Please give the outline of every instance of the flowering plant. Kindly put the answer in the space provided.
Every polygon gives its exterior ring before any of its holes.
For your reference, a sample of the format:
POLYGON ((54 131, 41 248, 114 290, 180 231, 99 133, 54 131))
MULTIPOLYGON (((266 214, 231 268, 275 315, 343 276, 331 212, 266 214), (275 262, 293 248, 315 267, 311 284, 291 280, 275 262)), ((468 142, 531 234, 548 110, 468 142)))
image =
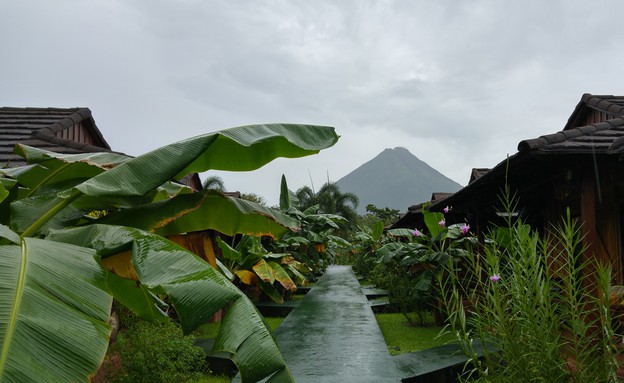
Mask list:
MULTIPOLYGON (((618 381, 618 345, 620 338, 615 335, 613 325, 618 320, 613 318, 609 305, 611 269, 584 255, 581 229, 571 220, 569 209, 560 227, 553 227, 545 238, 518 219, 513 220, 510 213, 505 226, 495 228, 489 232, 479 254, 470 254, 460 267, 449 261, 446 273, 436 274, 439 293, 448 316, 448 324, 463 350, 473 363, 466 373, 471 381, 488 382, 613 382, 618 381)), ((514 211, 511 198, 507 196, 503 201, 506 205, 506 211, 514 211)))
MULTIPOLYGON (((476 242, 476 238, 470 235, 470 227, 467 223, 447 225, 447 219, 443 213, 429 211, 426 205, 422 211, 426 228, 420 229, 392 229, 387 231, 388 240, 382 247, 377 250, 378 263, 385 265, 387 273, 393 275, 394 279, 383 287, 389 289, 391 303, 398 305, 401 312, 405 315, 409 322, 416 325, 421 324, 424 312, 436 307, 438 299, 433 288, 434 276, 451 259, 456 259, 467 256, 471 248, 476 242), (415 311, 416 319, 412 318, 415 311)), ((452 209, 448 207, 443 210, 447 213, 452 209)))

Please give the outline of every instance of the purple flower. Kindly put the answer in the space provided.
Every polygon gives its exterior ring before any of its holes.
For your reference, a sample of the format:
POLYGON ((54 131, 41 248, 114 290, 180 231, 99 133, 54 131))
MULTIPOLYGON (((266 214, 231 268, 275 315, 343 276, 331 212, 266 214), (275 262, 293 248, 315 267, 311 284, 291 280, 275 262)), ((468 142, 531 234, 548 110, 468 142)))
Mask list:
POLYGON ((450 209, 447 205, 443 210, 444 214, 447 214, 450 210, 450 209))
POLYGON ((443 219, 439 221, 439 225, 442 227, 446 226, 445 225, 445 220, 443 219))
POLYGON ((497 282, 501 279, 501 276, 500 275, 496 273, 489 277, 489 278, 492 282, 496 283, 497 282))
POLYGON ((417 229, 415 229, 414 232, 414 236, 417 237, 422 235, 422 233, 417 229))
POLYGON ((461 232, 463 236, 467 235, 470 229, 470 226, 467 224, 463 224, 465 225, 461 226, 461 232))

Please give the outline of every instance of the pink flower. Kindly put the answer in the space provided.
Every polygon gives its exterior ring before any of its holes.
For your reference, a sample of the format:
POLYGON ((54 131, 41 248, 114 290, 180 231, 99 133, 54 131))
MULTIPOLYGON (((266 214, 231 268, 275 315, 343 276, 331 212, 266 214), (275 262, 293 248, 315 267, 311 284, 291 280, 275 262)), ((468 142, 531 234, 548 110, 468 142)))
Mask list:
POLYGON ((414 236, 416 237, 421 236, 422 233, 417 229, 415 229, 414 232, 414 236))
POLYGON ((496 273, 489 277, 489 278, 492 282, 496 283, 497 282, 501 279, 501 276, 500 275, 496 273))
POLYGON ((445 220, 443 219, 439 221, 439 225, 442 227, 446 226, 445 225, 445 220))
POLYGON ((465 225, 461 226, 461 232, 463 236, 467 235, 470 229, 470 226, 467 224, 463 224, 465 225))
POLYGON ((443 210, 443 211, 446 215, 450 210, 450 209, 447 205, 443 210))

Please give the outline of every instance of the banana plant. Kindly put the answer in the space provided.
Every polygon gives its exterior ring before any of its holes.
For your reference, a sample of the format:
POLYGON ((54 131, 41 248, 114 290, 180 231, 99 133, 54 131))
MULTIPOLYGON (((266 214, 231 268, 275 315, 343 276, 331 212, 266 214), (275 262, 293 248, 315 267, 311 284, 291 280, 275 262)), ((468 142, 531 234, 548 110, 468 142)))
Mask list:
POLYGON ((332 262, 336 255, 336 251, 349 248, 351 244, 344 239, 332 234, 339 229, 339 224, 347 221, 344 217, 336 214, 317 213, 318 205, 311 206, 303 211, 299 210, 299 202, 295 193, 288 189, 286 178, 282 175, 280 199, 280 209, 285 215, 294 219, 299 223, 298 229, 285 234, 280 240, 275 242, 273 247, 276 252, 291 253, 299 261, 304 264, 316 274, 320 273, 332 262))
POLYGON ((262 245, 260 237, 243 235, 233 248, 220 238, 216 239, 222 255, 223 263, 232 276, 242 283, 249 286, 258 287, 272 300, 277 303, 284 303, 283 295, 273 284, 279 284, 285 291, 296 292, 297 284, 301 285, 305 284, 306 279, 301 272, 305 272, 309 270, 288 253, 269 253, 262 245))
POLYGON ((0 382, 49 382, 88 381, 104 359, 110 333, 108 318, 114 298, 145 319, 162 320, 166 314, 160 310, 158 296, 168 295, 186 333, 192 331, 219 309, 228 307, 214 349, 228 352, 239 369, 243 382, 253 382, 265 379, 270 382, 287 382, 293 379, 269 331, 252 303, 224 276, 195 254, 177 245, 165 237, 210 229, 232 236, 241 233, 279 237, 298 223, 279 212, 251 203, 235 200, 215 191, 194 192, 176 182, 188 173, 215 170, 247 171, 256 169, 278 157, 294 158, 313 154, 334 144, 338 138, 332 127, 286 124, 273 124, 238 127, 199 136, 165 146, 135 158, 112 153, 62 155, 20 145, 15 150, 30 162, 26 167, 2 170, 0 196, 0 382))

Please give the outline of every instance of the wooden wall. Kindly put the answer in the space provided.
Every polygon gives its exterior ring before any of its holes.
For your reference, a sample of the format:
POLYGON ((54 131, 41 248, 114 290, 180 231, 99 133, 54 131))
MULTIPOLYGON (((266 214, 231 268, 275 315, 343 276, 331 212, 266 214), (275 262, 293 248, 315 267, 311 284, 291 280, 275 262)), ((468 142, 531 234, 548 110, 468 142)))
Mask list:
POLYGON ((84 127, 83 122, 80 122, 71 127, 63 130, 56 133, 57 137, 82 143, 97 146, 102 146, 102 143, 95 137, 93 137, 89 130, 84 127))

